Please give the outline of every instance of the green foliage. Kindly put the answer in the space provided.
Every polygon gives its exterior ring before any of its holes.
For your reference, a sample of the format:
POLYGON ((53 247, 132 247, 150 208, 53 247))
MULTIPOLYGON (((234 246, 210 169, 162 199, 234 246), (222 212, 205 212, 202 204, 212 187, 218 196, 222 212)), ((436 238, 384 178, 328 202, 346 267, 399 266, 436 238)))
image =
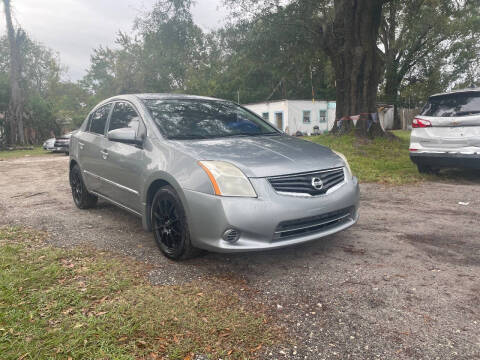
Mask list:
POLYGON ((438 175, 427 175, 419 173, 414 163, 410 160, 409 153, 410 131, 397 130, 390 133, 396 136, 390 136, 372 139, 359 138, 352 133, 347 134, 343 136, 337 136, 329 134, 306 138, 306 139, 331 148, 342 153, 347 157, 353 173, 358 177, 361 182, 375 182, 387 184, 398 185, 413 183, 428 180, 449 180, 461 178, 464 179, 478 179, 478 171, 458 170, 453 169, 443 170, 438 175))
POLYGON ((303 27, 296 23, 286 28, 284 24, 291 18, 291 8, 286 8, 277 12, 260 13, 251 19, 227 25, 223 29, 205 34, 193 21, 190 11, 191 1, 165 1, 158 2, 150 12, 136 20, 134 37, 120 33, 117 38, 118 49, 100 48, 94 50, 89 71, 82 84, 99 99, 122 93, 139 92, 179 92, 212 96, 235 100, 239 98, 242 103, 284 98, 311 98, 313 85, 315 98, 334 99, 334 80, 331 65, 324 54, 315 43, 315 38, 303 27))
POLYGON ((25 157, 38 156, 42 156, 48 154, 53 154, 48 152, 41 147, 43 146, 34 146, 30 149, 22 150, 4 150, 0 151, 0 161, 17 158, 25 157))
MULTIPOLYGON (((61 76, 63 71, 57 56, 52 50, 33 40, 24 32, 20 28, 17 32, 17 39, 22 60, 22 74, 21 85, 24 97, 23 101, 24 107, 24 123, 27 140, 30 144, 37 144, 42 142, 53 133, 57 135, 81 123, 85 117, 87 110, 86 104, 90 97, 86 90, 76 84, 62 81, 61 76)), ((5 118, 10 96, 9 73, 9 48, 7 38, 3 36, 0 40, 0 112, 5 115, 0 118, 0 143, 2 142, 1 135, 6 136, 8 129, 5 118)))
POLYGON ((455 86, 462 87, 475 85, 480 76, 480 64, 479 60, 480 50, 480 6, 471 1, 431 0, 411 0, 407 1, 391 0, 384 7, 384 20, 382 24, 379 41, 384 49, 384 57, 386 64, 385 83, 382 89, 385 101, 396 102, 399 92, 402 98, 409 97, 415 101, 423 101, 431 94, 444 91, 455 86))
POLYGON ((145 278, 146 267, 130 260, 92 251, 56 249, 41 244, 47 234, 19 228, 0 227, 0 348, 2 359, 45 359, 49 358, 80 359, 122 359, 159 358, 180 359, 193 358, 193 354, 203 354, 211 358, 223 358, 242 359, 250 357, 259 345, 272 343, 278 334, 262 311, 262 307, 250 302, 242 303, 238 294, 246 287, 229 280, 212 279, 176 286, 152 286, 145 278))
POLYGON ((344 154, 347 158, 354 174, 358 177, 361 182, 377 182, 389 184, 401 184, 417 182, 428 178, 426 176, 419 174, 418 170, 409 157, 409 149, 410 133, 405 131, 395 132, 397 137, 388 137, 376 138, 372 140, 367 140, 363 138, 357 138, 353 133, 340 137, 333 135, 324 135, 308 138, 312 141, 329 147, 344 154))
MULTIPOLYGON (((334 1, 294 0, 286 2, 251 0, 224 0, 231 10, 231 21, 218 31, 204 32, 194 23, 191 13, 192 0, 158 0, 151 10, 136 19, 132 34, 118 33, 115 47, 99 47, 92 52, 90 66, 85 77, 77 84, 62 80, 63 69, 56 53, 35 41, 20 29, 18 30, 22 65, 22 86, 25 96, 27 133, 31 143, 39 143, 52 133, 57 134, 78 127, 95 104, 111 96, 123 93, 154 92, 175 92, 212 96, 246 103, 287 98, 292 99, 335 99, 335 76, 331 60, 325 54, 322 34, 334 15, 334 1)), ((383 20, 378 41, 385 61, 384 81, 381 87, 381 101, 398 103, 400 98, 409 98, 413 104, 423 101, 430 95, 454 87, 480 85, 480 8, 477 1, 422 0, 392 1, 385 2, 383 20)), ((5 113, 9 100, 9 49, 7 40, 4 36, 0 41, 0 113, 5 113)), ((0 138, 8 133, 5 118, 0 117, 0 138)))
POLYGON ((186 92, 187 75, 198 69, 204 49, 204 35, 200 28, 194 24, 190 11, 191 1, 161 1, 157 2, 152 11, 136 20, 136 35, 131 37, 119 32, 116 42, 119 49, 113 49, 101 47, 95 50, 91 58, 91 66, 81 84, 94 93, 96 98, 101 99, 122 93, 151 92, 186 92))

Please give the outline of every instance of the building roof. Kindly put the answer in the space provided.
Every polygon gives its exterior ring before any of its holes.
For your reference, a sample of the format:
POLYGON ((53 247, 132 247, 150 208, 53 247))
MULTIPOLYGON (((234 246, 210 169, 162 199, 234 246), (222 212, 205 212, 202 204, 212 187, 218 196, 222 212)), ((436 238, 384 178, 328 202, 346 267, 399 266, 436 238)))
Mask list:
MULTIPOLYGON (((275 103, 287 101, 305 101, 312 102, 312 99, 281 99, 279 100, 274 100, 257 102, 251 103, 243 104, 243 106, 256 105, 270 103, 275 103)), ((315 99, 315 102, 321 101, 326 102, 335 102, 335 100, 329 100, 319 99, 315 99)))
POLYGON ((204 100, 208 100, 227 101, 227 100, 209 97, 193 95, 182 94, 168 93, 144 93, 140 94, 132 94, 135 96, 143 100, 148 99, 187 99, 204 100))

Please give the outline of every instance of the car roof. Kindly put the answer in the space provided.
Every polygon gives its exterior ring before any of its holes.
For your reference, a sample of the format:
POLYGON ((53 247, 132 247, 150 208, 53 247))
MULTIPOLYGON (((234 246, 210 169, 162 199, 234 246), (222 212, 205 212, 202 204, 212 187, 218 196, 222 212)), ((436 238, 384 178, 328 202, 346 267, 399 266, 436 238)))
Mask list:
POLYGON ((435 94, 430 96, 430 98, 433 97, 448 95, 453 94, 461 93, 476 92, 480 92, 480 88, 466 88, 464 89, 455 90, 448 92, 435 94))
POLYGON ((152 99, 158 99, 160 100, 165 99, 188 100, 195 100, 224 101, 228 101, 226 100, 209 97, 193 95, 182 94, 170 93, 139 93, 137 94, 130 94, 118 95, 102 101, 102 103, 110 101, 132 98, 136 98, 141 100, 152 99))

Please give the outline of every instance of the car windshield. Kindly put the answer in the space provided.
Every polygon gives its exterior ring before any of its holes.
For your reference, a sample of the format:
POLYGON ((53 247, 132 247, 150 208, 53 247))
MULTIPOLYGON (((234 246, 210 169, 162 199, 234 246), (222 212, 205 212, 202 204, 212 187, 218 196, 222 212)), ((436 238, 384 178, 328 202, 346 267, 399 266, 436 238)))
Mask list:
POLYGON ((421 115, 428 116, 446 117, 463 116, 478 114, 480 114, 480 92, 467 92, 461 93, 443 95, 431 97, 423 110, 421 115))
POLYGON ((163 136, 169 139, 199 139, 238 136, 280 135, 280 132, 259 117, 238 105, 224 101, 207 100, 173 99, 166 100, 156 99, 147 99, 143 101, 149 110, 155 122, 163 136))

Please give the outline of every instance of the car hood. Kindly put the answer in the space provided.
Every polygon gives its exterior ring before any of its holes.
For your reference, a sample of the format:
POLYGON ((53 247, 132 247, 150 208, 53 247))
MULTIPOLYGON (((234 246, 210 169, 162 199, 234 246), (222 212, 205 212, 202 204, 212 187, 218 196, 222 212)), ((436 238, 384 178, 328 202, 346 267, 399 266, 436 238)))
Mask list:
POLYGON ((232 163, 238 167, 249 177, 264 177, 314 171, 343 166, 343 161, 328 148, 314 143, 289 136, 261 136, 257 137, 241 137, 201 140, 172 141, 176 149, 181 151, 198 160, 220 160, 232 163))

